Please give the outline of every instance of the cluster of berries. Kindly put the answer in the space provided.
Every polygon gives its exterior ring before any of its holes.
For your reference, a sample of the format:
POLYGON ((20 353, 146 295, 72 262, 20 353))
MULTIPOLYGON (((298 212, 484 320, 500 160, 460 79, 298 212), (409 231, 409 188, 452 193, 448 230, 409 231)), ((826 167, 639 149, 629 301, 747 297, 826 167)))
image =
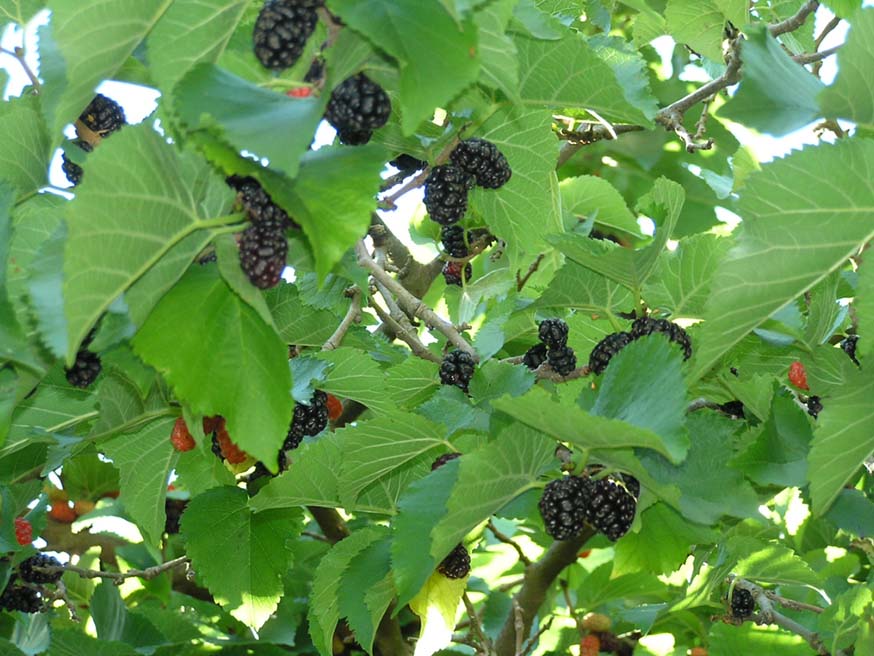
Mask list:
POLYGON ((587 473, 581 476, 568 475, 550 482, 545 488, 539 503, 539 508, 547 533, 557 540, 568 540, 580 534, 587 523, 605 535, 612 541, 616 541, 628 531, 634 520, 640 489, 639 481, 629 475, 616 476, 610 475, 595 480, 587 473))
POLYGON ((440 366, 439 373, 442 384, 447 385, 453 385, 459 387, 467 394, 469 383, 474 373, 476 363, 474 358, 470 353, 459 350, 452 350, 445 355, 440 366))
POLYGON ((568 376, 576 367, 577 360, 574 350, 567 346, 569 331, 568 325, 560 319, 546 319, 539 324, 538 335, 540 342, 528 350, 523 357, 523 363, 532 370, 536 370, 546 361, 556 373, 562 376, 568 376))
POLYGON ((44 610, 42 587, 47 584, 56 584, 60 579, 63 573, 61 564, 56 558, 39 553, 26 559, 19 564, 0 595, 0 609, 30 613, 36 613, 44 610), (51 571, 45 570, 51 567, 51 571))
POLYGON ((602 373, 607 367, 612 358, 623 348, 635 340, 647 335, 656 334, 663 334, 671 341, 678 344, 683 349, 684 361, 692 356, 692 346, 691 341, 686 331, 678 325, 665 319, 656 319, 648 316, 636 319, 633 323, 630 332, 619 332, 608 335, 597 344, 590 353, 589 362, 589 369, 596 374, 602 373))
POLYGON ((65 368, 65 375, 68 382, 73 386, 84 389, 92 385, 99 375, 102 369, 102 363, 99 355, 88 348, 95 336, 96 328, 91 330, 80 346, 77 352, 75 361, 72 367, 65 368))
MULTIPOLYGON (((127 121, 122 107, 115 101, 102 94, 97 94, 82 113, 76 123, 76 127, 78 138, 74 143, 86 153, 92 152, 94 147, 98 145, 102 139, 119 130, 127 121)), ((81 166, 67 157, 66 153, 62 153, 62 170, 70 183, 75 187, 81 182, 83 175, 83 170, 81 166)))
MULTIPOLYGON (((489 189, 498 189, 510 179, 512 172, 507 159, 495 144, 480 138, 472 138, 459 142, 450 155, 450 163, 436 166, 430 172, 424 184, 424 202, 430 218, 441 225, 441 239, 445 252, 453 258, 465 258, 469 256, 468 244, 470 234, 466 237, 464 229, 456 224, 463 219, 468 207, 468 193, 475 185, 489 189)), ((446 263, 442 271, 447 285, 461 285, 471 277, 470 263, 454 260, 446 263)))

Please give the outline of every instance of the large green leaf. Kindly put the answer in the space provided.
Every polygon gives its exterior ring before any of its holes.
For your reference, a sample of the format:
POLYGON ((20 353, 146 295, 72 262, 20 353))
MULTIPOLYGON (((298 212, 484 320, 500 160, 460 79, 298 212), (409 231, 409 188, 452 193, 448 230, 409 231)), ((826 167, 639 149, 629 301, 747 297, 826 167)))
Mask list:
POLYGON ((599 224, 639 238, 640 232, 636 218, 628 208, 620 193, 607 181, 599 177, 586 175, 572 178, 566 178, 561 182, 560 187, 563 211, 569 214, 579 221, 584 221, 591 218, 599 224))
POLYGON ((300 512, 280 509, 253 514, 247 505, 248 497, 243 489, 223 486, 206 492, 191 500, 182 518, 181 529, 187 543, 187 553, 198 576, 206 585, 218 603, 229 610, 233 616, 256 630, 265 622, 276 608, 283 591, 283 578, 289 568, 292 553, 285 543, 300 531, 300 512))
POLYGON ((0 16, 3 16, 10 21, 23 25, 31 19, 45 4, 45 0, 2 0, 0 3, 0 16))
POLYGON ((727 544, 729 555, 737 559, 731 569, 736 575, 761 583, 800 585, 816 585, 820 583, 819 578, 810 565, 791 549, 783 545, 766 543, 753 538, 741 536, 730 539, 727 544))
POLYGON ((834 83, 822 91, 820 98, 823 113, 831 117, 845 118, 869 127, 874 126, 874 82, 868 73, 874 65, 874 9, 868 8, 858 12, 853 16, 846 44, 841 49, 838 54, 838 75, 834 83))
POLYGON ((750 177, 741 199, 740 212, 744 218, 737 243, 717 270, 693 365, 693 377, 701 377, 720 356, 771 315, 845 263, 851 254, 874 235, 870 216, 874 206, 874 183, 868 173, 874 166, 874 143, 866 140, 850 140, 837 144, 808 148, 767 165, 750 177), (832 177, 834 170, 843 172, 825 187, 818 182, 824 177, 832 177))
POLYGON ((13 186, 21 197, 32 194, 47 183, 47 173, 50 151, 50 139, 45 123, 40 114, 40 96, 28 95, 20 98, 13 98, 0 104, 0 141, 4 146, 0 153, 0 181, 5 181, 13 186))
POLYGON ((737 0, 669 0, 664 13, 669 33, 680 43, 685 43, 697 52, 717 62, 721 62, 722 58, 721 44, 724 38, 724 29, 727 21, 731 21, 737 26, 744 26, 747 22, 748 11, 747 3, 737 0))
POLYGON ((367 36, 371 41, 398 61, 400 70, 401 125, 405 134, 412 134, 421 122, 431 118, 436 107, 443 107, 468 85, 475 81, 479 73, 479 61, 476 26, 470 21, 456 21, 437 0, 395 0, 388 2, 377 0, 330 0, 329 5, 351 28, 367 36), (451 69, 452 75, 444 74, 451 69))
POLYGON ((633 302, 632 295, 628 289, 591 270, 573 261, 568 261, 557 273, 547 288, 535 302, 536 307, 547 308, 575 308, 588 312, 600 314, 613 314, 631 309, 633 302))
POLYGON ((718 112, 720 116, 745 125, 758 131, 778 136, 782 136, 805 126, 820 115, 817 96, 824 87, 823 83, 800 65, 793 61, 763 25, 747 32, 747 39, 742 42, 741 53, 743 60, 743 79, 737 92, 718 112))
POLYGON ((342 347, 331 351, 325 351, 318 354, 318 358, 331 364, 324 382, 318 385, 319 388, 343 398, 354 399, 375 410, 386 413, 391 412, 395 406, 394 402, 384 394, 384 375, 378 365, 368 354, 350 347, 342 347))
POLYGON ((159 370, 193 412, 206 416, 221 415, 225 417, 231 439, 243 449, 272 468, 277 467, 277 454, 287 432, 292 413, 291 382, 287 359, 287 346, 251 307, 234 294, 213 268, 199 268, 191 271, 163 298, 133 340, 134 350, 144 361, 159 370))
POLYGON ((77 196, 67 207, 68 240, 66 244, 64 267, 66 278, 64 296, 68 327, 68 360, 96 320, 119 296, 166 256, 171 260, 178 277, 191 260, 174 261, 174 247, 186 248, 186 238, 199 239, 193 234, 212 225, 204 215, 201 194, 205 190, 195 182, 203 175, 204 163, 194 166, 189 159, 181 159, 174 148, 148 125, 125 128, 107 141, 89 157, 88 174, 77 189, 77 196))
POLYGON ((479 51, 481 62, 480 80, 485 84, 500 90, 509 98, 518 100, 519 72, 519 65, 515 43, 505 30, 511 18, 516 0, 497 0, 476 14, 474 19, 479 30, 479 51))

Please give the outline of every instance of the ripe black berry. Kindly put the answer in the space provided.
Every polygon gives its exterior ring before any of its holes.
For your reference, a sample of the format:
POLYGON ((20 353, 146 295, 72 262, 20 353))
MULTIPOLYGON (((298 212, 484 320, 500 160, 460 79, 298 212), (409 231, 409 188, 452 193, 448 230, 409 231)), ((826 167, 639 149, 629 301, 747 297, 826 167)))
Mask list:
POLYGON ((465 577, 469 574, 471 566, 471 561, 469 553, 463 544, 458 544, 443 560, 438 566, 437 571, 450 579, 460 579, 465 577))
POLYGON ((297 228, 298 226, 281 207, 274 203, 272 199, 255 178, 232 175, 226 179, 227 184, 238 192, 238 199, 250 220, 254 223, 265 221, 270 221, 297 228))
POLYGON ((253 482, 265 477, 273 478, 285 471, 288 467, 288 459, 284 448, 278 452, 278 473, 275 474, 270 471, 263 462, 259 461, 255 464, 255 468, 248 478, 248 482, 253 482))
POLYGON ((453 460, 461 457, 461 453, 455 452, 451 452, 442 455, 435 459, 431 466, 431 470, 433 471, 453 460))
POLYGON ((823 405, 819 396, 809 396, 806 403, 807 411, 812 417, 817 418, 819 413, 823 410, 823 405))
POLYGON ((466 352, 458 350, 453 350, 445 355, 441 364, 439 373, 440 373, 441 382, 446 385, 454 385, 467 392, 470 379, 472 378, 475 368, 475 362, 472 355, 466 352))
POLYGON ((452 165, 441 165, 433 168, 425 181, 424 203, 431 219, 442 225, 447 225, 455 223, 462 219, 468 207, 468 193, 475 180, 461 169, 452 165))
POLYGON ((55 557, 40 553, 28 558, 20 563, 18 567, 18 573, 22 580, 29 583, 41 584, 57 582, 61 578, 63 571, 48 572, 42 571, 33 568, 50 567, 61 567, 61 563, 55 557))
POLYGON ((635 320, 632 325, 631 333, 634 339, 655 333, 662 333, 668 336, 669 340, 678 344, 682 347, 684 354, 684 360, 690 358, 692 354, 692 348, 691 341, 686 331, 681 327, 665 319, 654 319, 650 317, 642 317, 635 320))
POLYGON ((85 339, 77 352, 76 359, 74 365, 69 368, 65 368, 66 379, 73 386, 84 389, 88 387, 96 380, 102 369, 101 359, 98 355, 87 348, 93 339, 95 334, 93 329, 85 339))
POLYGON ((12 611, 20 611, 26 613, 35 613, 42 610, 42 603, 40 595, 38 591, 28 587, 17 585, 15 574, 10 579, 6 587, 0 595, 0 609, 4 609, 12 611))
POLYGON ((406 176, 418 171, 422 170, 428 165, 426 161, 420 160, 408 154, 400 154, 394 159, 388 162, 406 176))
POLYGON ((486 140, 478 138, 471 138, 460 142, 450 155, 451 162, 471 175, 475 176, 476 184, 482 187, 494 189, 499 188, 509 180, 512 172, 506 158, 494 144, 486 140))
MULTIPOLYGON (((183 499, 174 499, 169 497, 165 499, 165 515, 166 515, 164 532, 169 535, 178 534, 180 529, 180 519, 188 505, 188 501, 183 499)), ((221 457, 220 446, 217 456, 221 457)), ((217 442, 214 441, 214 444, 217 448, 217 442)))
POLYGON ((591 488, 591 481, 577 476, 564 476, 563 478, 554 480, 546 485, 539 501, 539 510, 544 522, 544 526, 547 533, 556 540, 567 540, 579 534, 584 527, 591 488))
POLYGON ((593 526, 603 533, 612 541, 616 541, 628 531, 633 522, 636 509, 636 499, 624 486, 611 476, 603 478, 592 482, 592 490, 587 509, 586 519, 593 526))
POLYGON ((589 357, 589 367, 592 372, 596 374, 602 373, 607 367, 611 359, 623 348, 632 342, 634 339, 630 333, 624 332, 609 334, 599 342, 592 350, 589 357))
POLYGON ((293 66, 303 52, 306 42, 313 32, 318 20, 316 9, 321 3, 310 0, 268 0, 262 8, 256 20, 253 37, 255 55, 264 67, 279 71, 293 66))
POLYGON ((263 220, 249 226, 243 231, 240 241, 240 262, 243 270, 252 284, 261 289, 265 289, 275 286, 280 281, 282 273, 285 267, 288 248, 285 233, 286 224, 282 222, 263 220))
POLYGON ((83 171, 82 167, 67 158, 66 154, 62 152, 62 164, 61 168, 69 182, 74 186, 76 186, 81 182, 83 175, 83 171))
POLYGON ((468 256, 468 248, 465 239, 465 231, 461 226, 455 225, 444 225, 441 229, 441 241, 445 250, 451 257, 462 258, 468 256))
POLYGON ((347 79, 334 89, 326 109, 325 118, 337 131, 341 141, 348 145, 360 145, 369 141, 372 132, 386 124, 391 113, 391 104, 388 94, 377 84, 372 81, 362 72, 347 79))
POLYGON ((557 319, 546 319, 540 323, 538 332, 540 341, 544 343, 549 349, 557 349, 566 346, 568 337, 569 330, 568 326, 563 320, 557 319))
POLYGON ((124 111, 118 103, 102 94, 97 94, 78 118, 90 130, 104 137, 120 129, 126 122, 124 111))
POLYGON ((328 424, 327 393, 316 390, 310 400, 310 404, 296 403, 294 410, 292 422, 282 449, 289 450, 297 448, 305 436, 314 436, 321 432, 328 424))
POLYGON ((470 263, 464 263, 456 261, 445 262, 442 272, 446 284, 449 285, 461 286, 472 278, 472 267, 470 263))
POLYGON ((548 350, 547 360, 552 369, 561 376, 567 376, 576 369, 577 360, 573 349, 566 346, 556 348, 552 348, 548 350))
POLYGON ((738 419, 742 419, 745 417, 744 406, 740 400, 734 400, 719 405, 719 410, 733 418, 738 419))
POLYGON ((622 474, 621 478, 627 490, 637 499, 640 495, 640 482, 634 477, 629 474, 622 474))
POLYGON ((319 82, 324 78, 325 72, 325 59, 321 56, 317 56, 313 60, 308 70, 303 79, 304 82, 312 84, 319 82))
POLYGON ((755 601, 751 592, 745 589, 735 588, 732 594, 731 603, 731 612, 734 617, 739 618, 746 618, 752 615, 755 609, 755 601))
POLYGON ((539 368, 541 364, 547 360, 547 348, 545 344, 540 343, 531 347, 523 356, 523 364, 530 369, 534 370, 539 368))
POLYGON ((857 344, 859 337, 858 335, 853 334, 848 336, 840 342, 840 347, 851 359, 857 366, 860 364, 856 354, 857 344))

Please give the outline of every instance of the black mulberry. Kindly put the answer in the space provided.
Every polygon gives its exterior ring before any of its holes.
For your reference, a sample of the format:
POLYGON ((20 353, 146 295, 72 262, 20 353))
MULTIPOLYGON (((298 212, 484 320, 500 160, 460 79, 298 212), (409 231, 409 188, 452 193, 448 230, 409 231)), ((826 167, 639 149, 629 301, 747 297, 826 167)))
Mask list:
POLYGON ((327 393, 316 390, 310 400, 309 404, 299 403, 295 404, 292 422, 283 445, 283 450, 289 450, 297 448, 305 436, 314 436, 321 432, 328 424, 327 393))
POLYGON ((124 111, 118 103, 102 94, 97 94, 78 118, 91 131, 105 137, 118 130, 126 123, 124 111))
POLYGON ((547 319, 540 322, 538 334, 540 341, 544 343, 549 349, 558 349, 566 346, 568 337, 569 329, 567 323, 559 319, 547 319))
POLYGON ((624 332, 619 332, 608 335, 599 342, 590 353, 588 366, 593 373, 598 374, 602 373, 607 367, 612 358, 623 348, 632 342, 634 339, 630 333, 624 332))
POLYGON ((547 348, 545 344, 540 343, 531 347, 523 356, 523 364, 530 369, 535 370, 539 368, 541 364, 547 360, 547 348))
POLYGON ((455 452, 451 452, 442 455, 435 459, 431 466, 431 470, 433 471, 453 460, 461 457, 461 453, 455 452))
POLYGON ((249 219, 254 223, 265 221, 270 221, 297 228, 298 226, 279 205, 275 204, 269 195, 255 178, 232 175, 226 179, 227 184, 238 192, 238 198, 249 219))
POLYGON ((397 168, 399 172, 407 176, 415 172, 423 170, 428 164, 426 161, 420 160, 408 154, 401 154, 389 162, 393 167, 397 168))
POLYGON ((20 611, 26 613, 36 613, 42 610, 42 601, 38 591, 29 587, 17 585, 14 574, 10 579, 6 587, 0 595, 0 609, 4 609, 12 611, 20 611))
POLYGON ((261 289, 267 289, 276 285, 280 281, 282 273, 285 267, 288 248, 285 233, 286 224, 281 222, 262 220, 249 226, 243 231, 240 241, 240 262, 243 270, 252 284, 261 289))
POLYGON ((474 179, 458 167, 449 164, 434 167, 429 174, 424 185, 424 203, 431 219, 442 225, 447 225, 456 223, 463 218, 468 206, 468 193, 472 186, 474 179))
POLYGON ((857 366, 861 365, 856 355, 857 343, 860 336, 853 334, 851 334, 841 341, 840 344, 841 349, 846 353, 857 366))
POLYGON ((592 481, 591 494, 587 508, 586 518, 588 522, 612 541, 616 541, 626 533, 632 525, 635 516, 637 501, 628 489, 611 476, 592 481))
POLYGON ((62 576, 63 572, 59 570, 54 572, 45 572, 33 568, 52 567, 61 567, 61 563, 54 557, 41 553, 30 557, 20 563, 18 567, 18 574, 25 582, 37 584, 54 583, 58 581, 62 576))
POLYGON ((567 376, 576 369, 577 361, 576 356, 573 349, 564 345, 563 347, 549 349, 547 356, 547 361, 553 370, 561 376, 567 376))
POLYGON ((101 359, 98 355, 87 348, 93 339, 95 332, 92 330, 83 342, 77 353, 75 362, 73 366, 65 369, 66 380, 73 386, 84 389, 90 386, 98 377, 102 369, 101 359))
POLYGON ((448 578, 453 579, 461 579, 465 577, 470 573, 471 565, 471 561, 469 553, 463 544, 458 544, 443 560, 438 566, 437 571, 448 578))
POLYGON ((460 142, 450 154, 451 162, 471 175, 475 176, 476 184, 482 187, 493 189, 499 188, 509 180, 512 172, 506 158, 494 144, 481 138, 471 138, 460 142))
POLYGON ((440 378, 442 383, 446 385, 455 385, 467 393, 469 383, 475 371, 475 362, 473 356, 466 352, 458 350, 453 350, 445 355, 440 367, 440 378))
POLYGON ((813 418, 817 418, 819 413, 823 410, 823 405, 819 396, 809 396, 806 403, 807 411, 813 418))
POLYGON ((730 604, 731 608, 731 614, 736 618, 743 619, 751 616, 755 609, 755 601, 751 592, 745 589, 735 587, 733 591, 730 604))
POLYGON ((547 484, 538 503, 546 532, 556 540, 566 540, 580 534, 584 528, 587 509, 591 492, 591 481, 577 476, 564 476, 563 478, 554 480, 547 484))
POLYGON ((341 141, 348 145, 360 145, 369 141, 372 132, 386 124, 391 113, 391 104, 389 96, 382 87, 372 81, 362 72, 347 79, 334 89, 326 109, 325 118, 337 131, 341 141))
POLYGON ((720 411, 735 419, 741 419, 745 418, 744 404, 739 400, 734 400, 719 405, 718 407, 720 411))
POLYGON ((68 159, 64 152, 62 155, 62 165, 61 167, 67 179, 73 186, 77 186, 81 182, 83 174, 83 170, 81 166, 68 159))
POLYGON ((441 229, 441 241, 446 252, 451 256, 457 258, 463 258, 467 256, 469 251, 465 239, 465 230, 461 226, 455 225, 444 225, 441 229))
MULTIPOLYGON (((181 499, 165 498, 165 526, 164 531, 169 535, 178 534, 180 529, 180 521, 181 517, 188 505, 188 500, 181 499)), ((212 442, 218 449, 218 455, 221 459, 221 451, 216 441, 212 442)))
POLYGON ((678 344, 682 347, 684 354, 684 359, 689 359, 692 354, 692 348, 691 341, 686 331, 681 327, 665 319, 656 319, 649 317, 642 317, 635 320, 632 325, 631 332, 632 336, 637 339, 643 336, 655 333, 662 333, 668 336, 669 340, 678 344))
POLYGON ((470 263, 464 263, 456 261, 445 262, 442 272, 446 285, 461 286, 472 278, 472 267, 470 263))
POLYGON ((268 0, 262 8, 256 20, 253 34, 254 52, 261 64, 268 69, 279 71, 293 66, 303 52, 306 42, 312 34, 318 20, 316 8, 323 3, 310 0, 268 0))

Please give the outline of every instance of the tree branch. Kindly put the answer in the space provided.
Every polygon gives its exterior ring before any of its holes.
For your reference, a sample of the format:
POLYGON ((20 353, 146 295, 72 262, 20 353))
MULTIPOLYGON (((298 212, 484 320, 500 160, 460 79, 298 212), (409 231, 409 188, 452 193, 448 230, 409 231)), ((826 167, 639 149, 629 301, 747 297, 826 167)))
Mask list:
POLYGON ((351 290, 347 290, 347 294, 351 299, 350 306, 344 318, 336 330, 322 346, 322 350, 334 350, 339 347, 343 339, 353 323, 358 323, 361 319, 361 290, 354 286, 351 290))
POLYGON ((459 333, 452 324, 439 316, 422 301, 409 292, 403 285, 393 278, 370 256, 363 241, 359 241, 355 247, 359 264, 370 272, 372 276, 397 298, 399 305, 411 316, 422 319, 426 324, 441 333, 458 349, 470 354, 477 360, 476 352, 459 333))
POLYGON ((792 60, 803 65, 818 62, 838 52, 841 46, 837 46, 818 52, 817 52, 792 56, 792 60))
POLYGON ((818 0, 807 0, 797 12, 792 16, 782 21, 769 25, 768 29, 771 35, 775 37, 798 29, 804 24, 808 16, 814 12, 819 6, 818 0))
POLYGON ((520 561, 527 567, 532 565, 532 561, 527 556, 522 549, 520 545, 511 538, 502 532, 497 528, 491 519, 488 523, 488 527, 497 540, 512 547, 516 552, 520 561))
POLYGON ((541 263, 545 256, 545 253, 540 253, 532 263, 524 276, 521 276, 519 270, 516 274, 517 284, 517 292, 521 291, 535 272, 538 270, 541 263))
POLYGON ((41 84, 38 77, 30 67, 26 60, 26 53, 23 47, 15 47, 14 50, 9 50, 4 48, 0 48, 0 53, 8 55, 16 59, 19 63, 33 86, 33 93, 38 94, 41 89, 41 84))
POLYGON ((462 596, 462 600, 469 618, 471 630, 470 634, 471 641, 477 652, 490 656, 494 654, 493 646, 490 640, 484 632, 475 608, 467 593, 465 591, 462 596))
POLYGON ((406 329, 396 320, 377 304, 370 305, 382 322, 390 328, 397 338, 405 342, 410 348, 412 353, 418 357, 437 363, 443 361, 438 356, 430 351, 426 347, 411 330, 406 329))
POLYGON ((132 569, 125 572, 114 572, 84 569, 73 565, 67 564, 59 566, 34 566, 33 569, 45 573, 52 574, 60 572, 72 572, 85 579, 93 579, 98 578, 112 580, 115 584, 119 585, 129 578, 138 578, 149 580, 177 567, 190 565, 190 561, 186 555, 158 565, 141 570, 137 569, 132 569))
POLYGON ((514 603, 520 611, 511 613, 504 623, 495 645, 495 650, 498 656, 515 656, 519 632, 523 641, 530 631, 532 623, 545 599, 548 590, 563 569, 576 561, 580 549, 596 532, 587 527, 582 534, 570 540, 554 542, 541 558, 527 569, 522 587, 514 598, 514 603), (517 629, 517 614, 521 621, 521 629, 517 629))

